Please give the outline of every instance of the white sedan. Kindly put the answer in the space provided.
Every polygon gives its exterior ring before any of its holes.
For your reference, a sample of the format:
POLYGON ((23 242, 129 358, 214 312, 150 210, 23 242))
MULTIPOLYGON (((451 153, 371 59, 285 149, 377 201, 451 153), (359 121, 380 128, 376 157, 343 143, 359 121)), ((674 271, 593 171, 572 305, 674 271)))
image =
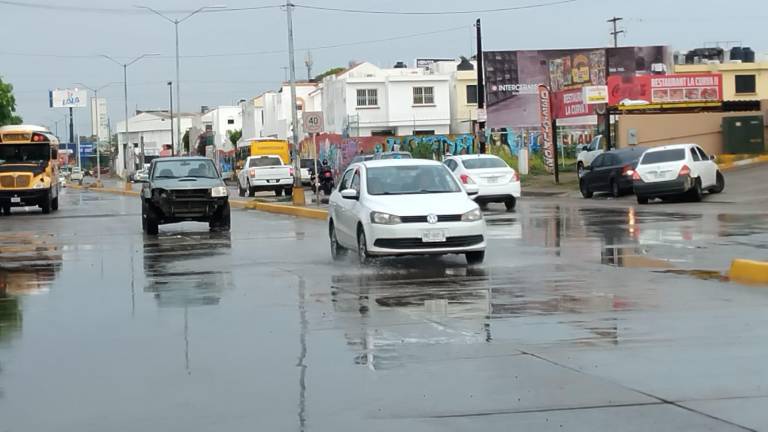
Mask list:
POLYGON ((516 171, 510 167, 505 161, 495 155, 464 155, 445 158, 444 163, 463 184, 476 184, 479 188, 479 192, 473 199, 482 206, 493 202, 504 203, 508 211, 514 210, 517 201, 521 196, 521 186, 519 177, 516 171))
POLYGON ((480 264, 484 260, 486 245, 486 227, 480 207, 467 195, 478 192, 476 185, 461 186, 454 176, 439 162, 414 159, 397 159, 360 162, 352 165, 344 172, 338 187, 330 196, 329 227, 330 244, 333 258, 338 261, 349 250, 355 251, 361 264, 368 263, 373 256, 386 256, 465 254, 468 264, 480 264))

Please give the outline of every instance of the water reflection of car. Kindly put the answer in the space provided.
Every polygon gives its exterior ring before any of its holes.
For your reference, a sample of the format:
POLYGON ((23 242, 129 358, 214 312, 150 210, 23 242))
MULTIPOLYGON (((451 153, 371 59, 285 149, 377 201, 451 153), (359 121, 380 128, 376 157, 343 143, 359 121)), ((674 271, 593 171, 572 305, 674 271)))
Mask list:
POLYGON ((510 167, 505 161, 495 155, 464 155, 445 158, 444 163, 456 176, 464 184, 477 184, 480 192, 473 199, 482 206, 491 203, 504 203, 507 209, 511 211, 515 208, 517 200, 521 197, 521 186, 519 177, 516 171, 510 167))
POLYGON ((584 198, 591 198, 595 192, 610 192, 613 197, 617 198, 633 191, 633 176, 639 159, 647 149, 642 147, 631 148, 609 151, 597 156, 590 166, 584 167, 584 172, 580 179, 580 189, 584 198))
POLYGON ((486 225, 479 207, 468 195, 477 193, 477 185, 465 185, 466 191, 444 165, 435 161, 411 159, 399 160, 371 161, 353 165, 347 169, 330 199, 329 226, 331 248, 334 259, 339 259, 349 250, 355 251, 361 264, 376 256, 432 255, 464 254, 469 264, 478 264, 484 261, 486 242, 486 225))

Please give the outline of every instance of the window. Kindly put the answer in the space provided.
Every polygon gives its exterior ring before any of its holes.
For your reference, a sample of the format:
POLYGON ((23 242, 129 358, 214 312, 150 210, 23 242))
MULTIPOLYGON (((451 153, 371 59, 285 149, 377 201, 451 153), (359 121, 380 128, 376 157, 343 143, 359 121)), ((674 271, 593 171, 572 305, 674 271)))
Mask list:
POLYGON ((403 195, 445 193, 456 193, 462 190, 446 167, 438 165, 405 165, 401 166, 392 166, 369 168, 367 172, 367 187, 369 195, 403 195))
POLYGON ((495 157, 484 157, 480 158, 464 159, 464 165, 467 170, 482 169, 509 168, 507 164, 502 159, 495 157))
POLYGON ((466 103, 469 104, 477 104, 478 102, 478 96, 477 85, 467 85, 466 88, 467 98, 466 103))
POLYGON ((756 75, 735 75, 735 90, 736 94, 749 94, 756 93, 756 75))
POLYGON ((444 163, 450 170, 455 171, 457 167, 457 163, 454 160, 450 159, 448 161, 447 159, 444 163))
POLYGON ((393 130, 391 129, 387 129, 389 130, 374 130, 371 132, 371 136, 394 136, 395 134, 393 130))
POLYGON ((603 166, 605 159, 605 155, 600 155, 596 157, 591 164, 591 168, 595 168, 603 166))
POLYGON ((233 119, 228 119, 227 122, 228 125, 233 125, 235 124, 235 120, 233 119))
POLYGON ((357 107, 378 107, 378 94, 377 89, 357 89, 357 107))
POLYGON ((413 101, 414 105, 434 105, 434 87, 414 87, 413 92, 413 101))
POLYGON ((710 160, 710 159, 707 155, 701 148, 697 147, 696 148, 697 152, 698 152, 702 159, 703 160, 710 160))
POLYGON ((355 171, 351 169, 347 171, 346 172, 342 178, 341 182, 339 184, 339 191, 343 191, 344 190, 349 189, 349 184, 352 177, 355 171))
POLYGON ((413 133, 413 135, 418 136, 424 136, 435 135, 435 131, 433 130, 414 130, 413 133))
POLYGON ((684 149, 673 149, 669 150, 653 151, 646 152, 641 161, 641 165, 646 165, 662 163, 669 162, 682 161, 686 159, 685 153, 684 149))
POLYGON ((694 162, 697 162, 702 160, 700 156, 696 150, 692 147, 691 146, 690 151, 691 155, 694 162))
POLYGON ((356 171, 350 185, 350 189, 352 189, 358 192, 359 194, 360 190, 360 175, 359 171, 356 171))

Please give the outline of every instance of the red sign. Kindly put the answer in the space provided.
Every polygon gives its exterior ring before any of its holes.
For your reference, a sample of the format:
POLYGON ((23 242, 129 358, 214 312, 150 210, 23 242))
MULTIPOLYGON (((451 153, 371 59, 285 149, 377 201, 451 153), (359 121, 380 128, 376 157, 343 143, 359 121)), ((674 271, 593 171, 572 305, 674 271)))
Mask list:
POLYGON ((543 150, 545 164, 549 172, 554 172, 554 160, 555 152, 553 139, 552 122, 552 111, 549 88, 541 84, 538 88, 541 138, 541 147, 543 150))
POLYGON ((718 102, 722 100, 722 74, 710 73, 700 74, 650 75, 634 76, 609 76, 608 82, 609 92, 609 104, 615 107, 624 101, 645 102, 649 104, 673 104, 711 102, 718 102))
POLYGON ((557 92, 553 94, 553 105, 555 118, 560 119, 586 116, 595 114, 595 105, 586 105, 583 96, 583 90, 581 87, 557 92))

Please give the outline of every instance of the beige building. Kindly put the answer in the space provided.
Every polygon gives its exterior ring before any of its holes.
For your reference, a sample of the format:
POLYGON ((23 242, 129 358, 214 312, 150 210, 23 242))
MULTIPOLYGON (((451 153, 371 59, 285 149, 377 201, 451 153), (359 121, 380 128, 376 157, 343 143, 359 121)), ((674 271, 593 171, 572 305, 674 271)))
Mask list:
POLYGON ((675 65, 675 73, 701 73, 716 72, 723 75, 723 101, 743 101, 768 100, 768 61, 755 63, 725 62, 726 63, 713 62, 698 64, 687 64, 675 65))
POLYGON ((477 73, 475 69, 475 63, 464 59, 460 62, 455 61, 447 62, 439 62, 434 65, 436 73, 451 75, 450 93, 451 115, 450 134, 462 134, 473 133, 477 120, 477 73))

